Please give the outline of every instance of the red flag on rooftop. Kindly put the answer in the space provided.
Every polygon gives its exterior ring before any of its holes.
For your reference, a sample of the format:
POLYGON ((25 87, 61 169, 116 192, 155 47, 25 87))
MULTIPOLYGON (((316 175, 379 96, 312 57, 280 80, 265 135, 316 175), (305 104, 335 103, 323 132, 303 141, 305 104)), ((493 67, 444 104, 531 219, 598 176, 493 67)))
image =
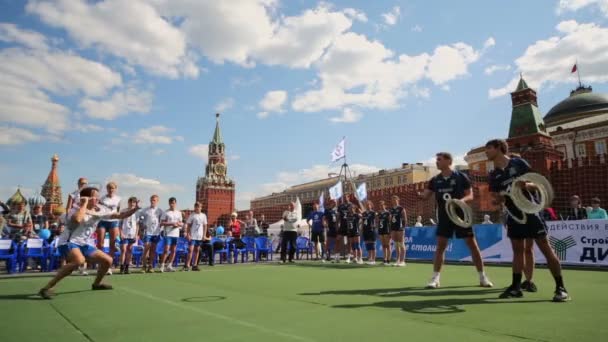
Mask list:
POLYGON ((573 64, 575 65, 572 67, 571 73, 573 73, 577 72, 577 64, 573 64))

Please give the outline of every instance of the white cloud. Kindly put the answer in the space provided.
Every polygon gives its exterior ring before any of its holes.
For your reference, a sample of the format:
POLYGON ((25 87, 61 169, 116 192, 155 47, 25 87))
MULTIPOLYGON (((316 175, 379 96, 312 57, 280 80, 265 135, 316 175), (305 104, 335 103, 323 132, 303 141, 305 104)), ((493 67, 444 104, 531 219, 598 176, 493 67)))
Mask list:
POLYGON ((235 102, 233 98, 226 98, 222 100, 214 107, 214 108, 216 112, 223 112, 233 107, 235 102))
MULTIPOLYGON (((577 59, 585 81, 591 83, 601 83, 608 82, 608 39, 608 28, 592 23, 586 24, 579 23, 573 20, 560 22, 556 27, 559 35, 537 41, 528 47, 522 56, 515 60, 517 71, 522 72, 526 81, 531 87, 540 88, 546 84, 571 83, 577 82, 575 76, 571 74, 571 68, 577 59)), ((502 88, 489 89, 489 97, 494 98, 508 94, 514 90, 519 77, 515 76, 502 88)))
POLYGON ((488 67, 487 66, 484 70, 484 73, 487 75, 491 75, 499 71, 506 71, 511 70, 511 66, 509 65, 492 65, 488 67))
POLYGON ((37 32, 29 30, 25 30, 18 28, 15 24, 9 23, 0 23, 0 41, 16 43, 35 49, 48 49, 47 41, 45 36, 37 32))
POLYGON ((136 196, 140 201, 140 205, 144 206, 149 205, 149 199, 151 195, 156 194, 160 196, 161 203, 165 203, 167 198, 173 196, 177 193, 182 191, 185 189, 180 185, 163 183, 156 179, 141 177, 132 173, 113 173, 106 180, 106 182, 113 181, 117 183, 119 191, 123 198, 122 205, 124 206, 129 197, 136 196))
POLYGON ((171 134, 176 130, 161 125, 157 125, 146 128, 141 129, 136 132, 131 139, 134 143, 139 144, 171 144, 175 141, 183 141, 183 137, 177 135, 171 134))
POLYGON ((478 60, 480 54, 467 44, 461 43, 456 43, 450 46, 440 46, 436 48, 433 55, 431 56, 428 67, 428 77, 436 84, 440 85, 452 80, 455 78, 468 74, 468 65, 478 60))
POLYGON ((419 25, 418 24, 414 26, 411 29, 412 32, 418 32, 418 33, 423 31, 423 28, 419 25))
POLYGON ((92 124, 84 124, 77 122, 70 125, 70 129, 84 133, 95 132, 99 132, 104 131, 104 128, 100 126, 92 124))
POLYGON ((425 53, 413 56, 403 54, 398 56, 378 41, 371 41, 365 36, 349 32, 339 37, 316 65, 318 69, 319 87, 297 95, 292 103, 292 108, 297 111, 312 112, 331 109, 342 109, 348 106, 378 109, 392 109, 398 107, 400 99, 407 95, 408 87, 425 78, 429 79, 439 86, 468 74, 468 66, 478 60, 481 53, 465 43, 438 46, 432 55, 425 53))
POLYGON ((369 20, 368 19, 365 13, 356 9, 352 8, 347 8, 343 10, 343 11, 345 15, 354 20, 357 20, 361 22, 366 22, 369 20))
POLYGON ((190 155, 192 155, 205 161, 207 161, 208 157, 208 148, 209 148, 207 144, 198 144, 200 145, 195 145, 190 147, 188 151, 190 155))
POLYGON ((592 5, 597 6, 604 16, 608 16, 608 0, 560 0, 556 9, 556 12, 560 15, 570 11, 576 11, 581 9, 592 5))
POLYGON ((345 108, 343 111, 341 116, 337 117, 333 117, 329 119, 331 122, 338 123, 353 123, 357 122, 362 118, 362 114, 350 108, 345 108))
POLYGON ((5 145, 16 145, 39 141, 41 140, 41 137, 32 131, 16 127, 0 126, 0 146, 5 145))
POLYGON ((382 15, 383 19, 386 24, 391 26, 396 24, 398 21, 401 15, 401 11, 399 6, 396 6, 392 8, 390 12, 384 13, 382 15))
POLYGON ((89 98, 84 99, 80 102, 79 106, 84 109, 86 114, 91 118, 107 120, 113 120, 120 116, 126 115, 130 113, 148 113, 150 110, 153 96, 151 92, 139 90, 134 86, 129 86, 124 89, 115 90, 112 95, 105 99, 98 100, 89 98))
POLYGON ((262 100, 260 100, 259 105, 262 111, 257 114, 258 118, 262 119, 268 117, 271 112, 285 112, 283 107, 287 100, 288 95, 286 91, 280 90, 275 90, 267 92, 262 100))
POLYGON ((320 3, 315 9, 308 9, 295 16, 276 15, 279 5, 278 0, 242 0, 220 1, 209 0, 193 1, 181 1, 153 0, 162 15, 181 21, 180 28, 186 35, 189 42, 213 62, 218 63, 231 62, 248 67, 254 66, 257 61, 271 65, 283 65, 299 68, 306 68, 319 58, 336 37, 350 28, 354 19, 362 21, 367 18, 362 12, 349 8, 342 11, 332 10, 328 3, 320 3))
POLYGON ((496 45, 496 42, 494 38, 493 37, 489 37, 484 43, 483 49, 486 50, 496 45))
POLYGON ((84 96, 104 96, 111 89, 122 85, 122 77, 103 64, 86 59, 68 52, 36 50, 17 47, 0 50, 0 108, 0 122, 14 123, 27 126, 44 128, 53 133, 57 133, 70 128, 70 109, 54 101, 53 97, 84 96))
POLYGON ((31 0, 26 7, 26 12, 38 15, 44 22, 55 27, 62 28, 83 47, 92 47, 104 52, 123 58, 130 63, 142 66, 149 71, 156 74, 176 78, 182 76, 198 78, 199 71, 192 55, 188 53, 184 34, 161 16, 152 4, 141 0, 122 1, 118 0, 109 0, 101 2, 89 2, 82 0, 63 0, 55 1, 31 0))

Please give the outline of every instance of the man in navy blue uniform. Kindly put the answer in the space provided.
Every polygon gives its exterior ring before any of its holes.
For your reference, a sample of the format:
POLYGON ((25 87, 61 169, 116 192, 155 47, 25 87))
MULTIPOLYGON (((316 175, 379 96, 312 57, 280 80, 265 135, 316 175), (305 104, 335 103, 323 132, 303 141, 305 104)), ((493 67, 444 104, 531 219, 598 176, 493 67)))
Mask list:
MULTIPOLYGON (((319 210, 319 204, 314 202, 313 207, 313 211, 309 215, 307 219, 307 223, 312 227, 311 241, 315 246, 319 243, 321 246, 321 251, 325 250, 325 244, 326 240, 325 235, 325 230, 323 224, 323 217, 324 213, 319 210)), ((322 256, 317 254, 315 258, 321 258, 323 261, 322 256)), ((314 252, 318 253, 319 251, 316 247, 314 252)))
POLYGON ((441 172, 429 181, 428 188, 419 196, 427 200, 434 192, 437 204, 438 222, 436 235, 437 237, 437 245, 434 257, 433 275, 426 288, 436 288, 440 287, 440 275, 441 269, 444 263, 445 251, 448 245, 449 239, 455 237, 459 239, 464 239, 471 252, 472 260, 479 274, 479 282, 481 287, 492 287, 493 285, 485 274, 480 250, 475 238, 472 227, 463 228, 455 224, 449 217, 446 210, 446 200, 444 196, 448 196, 453 199, 459 199, 465 202, 473 200, 473 194, 470 181, 466 174, 451 169, 453 159, 451 154, 446 152, 441 152, 436 154, 436 166, 441 172))
POLYGON ((329 261, 331 260, 331 249, 332 247, 337 250, 337 243, 336 236, 337 238, 338 220, 338 214, 336 206, 336 201, 332 199, 330 202, 330 209, 325 210, 323 220, 323 224, 327 229, 327 233, 326 256, 326 260, 329 261))
POLYGON ((348 222, 347 220, 350 214, 351 208, 353 204, 350 201, 349 197, 345 195, 342 200, 342 203, 338 207, 338 211, 339 223, 337 233, 337 252, 335 262, 338 263, 340 262, 340 254, 344 252, 344 253, 348 253, 347 258, 347 262, 350 263, 350 248, 347 243, 344 243, 344 238, 348 236, 348 222))
POLYGON ((394 266, 401 267, 405 267, 406 265, 405 261, 406 255, 406 251, 404 241, 405 232, 405 228, 407 224, 407 217, 406 210, 400 204, 400 198, 395 194, 392 198, 393 206, 389 210, 390 214, 391 232, 391 237, 394 242, 395 249, 397 253, 397 260, 394 266))
POLYGON ((508 146, 505 140, 495 139, 487 142, 486 146, 486 154, 489 160, 493 162, 495 169, 489 173, 489 188, 494 197, 496 203, 504 206, 508 214, 506 221, 508 236, 511 240, 513 252, 513 268, 512 284, 501 294, 499 298, 519 298, 523 296, 521 289, 522 271, 524 267, 524 261, 525 239, 533 239, 547 260, 547 264, 555 280, 556 286, 553 301, 558 302, 564 302, 570 299, 563 282, 560 263, 548 241, 546 225, 539 213, 535 214, 525 214, 517 208, 509 196, 502 195, 503 192, 509 193, 512 187, 518 186, 526 190, 530 198, 537 188, 533 183, 515 182, 517 178, 532 171, 529 165, 524 159, 514 157, 508 158, 508 146), (525 218, 525 223, 518 223, 517 221, 523 221, 525 218))

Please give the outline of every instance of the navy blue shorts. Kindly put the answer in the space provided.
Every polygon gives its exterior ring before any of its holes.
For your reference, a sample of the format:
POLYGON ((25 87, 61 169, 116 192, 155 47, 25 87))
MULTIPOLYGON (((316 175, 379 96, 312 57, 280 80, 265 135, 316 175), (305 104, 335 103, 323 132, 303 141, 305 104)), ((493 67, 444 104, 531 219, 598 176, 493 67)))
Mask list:
POLYGON ((119 221, 103 221, 103 220, 99 222, 97 227, 100 228, 108 230, 112 229, 119 228, 119 221))
POLYGON ((68 242, 68 243, 64 245, 60 245, 58 248, 59 252, 62 257, 67 258, 69 254, 72 249, 80 249, 81 253, 86 257, 90 257, 93 253, 97 251, 97 248, 93 246, 89 245, 82 245, 82 246, 74 243, 68 242))
POLYGON ((178 241, 178 237, 165 237, 164 240, 166 246, 168 246, 177 245, 178 241))
POLYGON ((143 241, 146 244, 150 243, 155 244, 157 244, 159 241, 160 243, 161 236, 159 235, 145 235, 143 241))
POLYGON ((203 243, 203 241, 201 240, 190 240, 189 245, 190 246, 200 247, 203 243))
POLYGON ((126 239, 122 239, 120 242, 121 245, 130 244, 134 244, 136 241, 136 239, 132 238, 124 238, 126 239))
POLYGON ((365 244, 367 252, 368 251, 372 251, 376 249, 375 246, 376 245, 375 242, 370 242, 365 244))

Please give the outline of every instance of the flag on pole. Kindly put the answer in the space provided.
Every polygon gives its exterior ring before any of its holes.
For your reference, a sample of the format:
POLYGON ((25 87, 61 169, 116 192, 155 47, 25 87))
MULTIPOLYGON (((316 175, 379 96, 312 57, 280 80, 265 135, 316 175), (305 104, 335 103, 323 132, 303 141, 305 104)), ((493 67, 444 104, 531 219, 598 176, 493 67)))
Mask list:
POLYGON ((340 180, 338 183, 329 189, 330 198, 334 200, 336 200, 340 199, 343 195, 342 183, 340 180))
POLYGON ((295 205, 295 208, 297 219, 298 222, 302 220, 302 207, 301 202, 299 198, 300 197, 297 197, 295 205))
POLYGON ((358 200, 362 202, 366 200, 367 196, 367 194, 366 183, 364 182, 359 185, 356 190, 358 200))
POLYGON ((322 192, 319 198, 319 211, 323 213, 324 213, 325 210, 324 205, 324 193, 322 192))
POLYGON ((573 73, 577 72, 577 64, 574 64, 571 70, 571 73, 573 73))
POLYGON ((343 138, 336 146, 332 152, 331 155, 332 159, 332 163, 340 159, 345 157, 345 138, 343 138))

